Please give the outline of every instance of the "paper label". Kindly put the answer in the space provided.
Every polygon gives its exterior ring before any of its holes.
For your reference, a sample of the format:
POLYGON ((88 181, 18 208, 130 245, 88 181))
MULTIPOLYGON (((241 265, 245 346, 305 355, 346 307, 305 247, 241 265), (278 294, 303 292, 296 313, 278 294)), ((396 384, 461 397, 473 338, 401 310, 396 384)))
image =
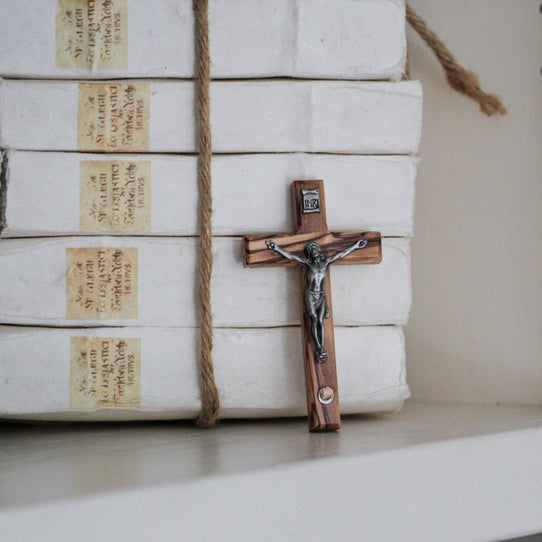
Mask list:
POLYGON ((127 0, 58 0, 58 11, 56 21, 56 67, 66 69, 104 70, 111 69, 128 69, 127 8, 127 0))
POLYGON ((151 231, 151 161, 80 161, 80 231, 85 232, 120 232, 135 233, 151 231))
POLYGON ((93 248, 66 248, 66 258, 67 264, 66 281, 67 319, 100 320, 111 320, 134 319, 138 317, 138 248, 128 248, 91 247, 93 248))
POLYGON ((71 337, 70 384, 70 408, 82 410, 90 410, 107 407, 139 407, 141 402, 141 338, 79 337, 71 337))
POLYGON ((78 87, 78 150, 113 151, 147 151, 149 147, 150 89, 148 83, 80 83, 78 87))

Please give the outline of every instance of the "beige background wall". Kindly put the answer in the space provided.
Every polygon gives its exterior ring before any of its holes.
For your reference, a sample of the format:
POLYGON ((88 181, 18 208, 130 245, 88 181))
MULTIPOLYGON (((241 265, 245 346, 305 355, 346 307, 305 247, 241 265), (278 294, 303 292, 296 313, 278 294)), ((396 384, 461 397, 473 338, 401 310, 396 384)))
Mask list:
POLYGON ((422 81, 424 88, 424 122, 418 179, 415 236, 413 244, 413 275, 414 297, 411 320, 406 330, 409 379, 414 398, 447 401, 521 403, 542 404, 542 76, 542 15, 539 10, 540 2, 529 0, 411 0, 412 7, 427 20, 464 66, 477 72, 484 88, 501 95, 509 112, 504 118, 487 118, 479 113, 478 106, 449 88, 435 59, 414 32, 408 32, 411 76, 422 81))

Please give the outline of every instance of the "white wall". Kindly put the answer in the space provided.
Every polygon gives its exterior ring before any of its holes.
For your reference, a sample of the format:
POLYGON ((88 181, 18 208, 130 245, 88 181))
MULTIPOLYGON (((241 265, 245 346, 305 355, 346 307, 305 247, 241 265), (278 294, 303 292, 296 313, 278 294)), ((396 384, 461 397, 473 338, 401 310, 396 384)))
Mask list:
POLYGON ((520 403, 542 404, 542 76, 542 18, 539 0, 411 0, 412 7, 423 16, 455 54, 460 63, 479 74, 483 88, 501 95, 509 112, 504 118, 487 118, 479 113, 478 106, 449 88, 436 61, 429 50, 411 29, 409 36, 411 77, 422 81, 424 88, 424 117, 420 164, 417 185, 417 201, 413 264, 414 301, 411 320, 407 329, 407 346, 409 381, 415 398, 448 401, 520 403))

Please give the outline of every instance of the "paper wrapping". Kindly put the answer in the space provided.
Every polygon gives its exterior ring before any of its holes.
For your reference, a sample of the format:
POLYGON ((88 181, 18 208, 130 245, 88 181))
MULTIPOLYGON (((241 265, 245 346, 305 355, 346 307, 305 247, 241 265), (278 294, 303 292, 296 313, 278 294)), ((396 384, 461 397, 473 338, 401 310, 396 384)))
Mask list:
MULTIPOLYGON (((117 155, 8 151, 6 162, 6 227, 0 234, 4 237, 45 236, 83 234, 196 235, 198 231, 197 157, 193 156, 117 155)), ((291 182, 296 179, 325 179, 328 224, 332 231, 379 231, 385 236, 412 236, 414 187, 417 159, 412 157, 305 154, 254 155, 216 156, 212 162, 213 194, 213 230, 216 235, 238 235, 291 231, 293 222, 291 182)))
MULTIPOLYGON (((7 323, 71 326, 99 325, 132 327, 76 329, 0 328, 0 416, 42 419, 109 420, 195 417, 200 408, 196 354, 197 319, 195 304, 196 243, 195 239, 87 238, 5 241, 0 248, 0 320, 7 323), (116 374, 102 381, 100 401, 88 379, 95 369, 90 351, 100 344, 102 369, 117 355, 116 374), (181 328, 135 327, 147 325, 186 326, 181 328)), ((212 78, 283 76, 346 79, 400 79, 405 64, 404 3, 398 0, 237 2, 216 0, 210 3, 212 78)), ((412 154, 418 151, 421 115, 421 93, 418 83, 383 83, 266 81, 212 83, 213 150, 218 153, 295 151, 341 153, 412 154)), ((69 151, 196 152, 193 82, 118 82, 98 88, 89 83, 3 81, 0 87, 0 145, 10 148, 69 151)), ((194 61, 191 1, 162 1, 160 10, 143 0, 96 2, 96 14, 108 4, 119 11, 101 20, 114 43, 105 46, 102 33, 93 45, 86 20, 81 55, 73 52, 75 32, 61 20, 76 2, 69 0, 1 1, 0 42, 8 53, 0 61, 1 75, 50 78, 191 77, 194 61)), ((289 416, 305 414, 299 329, 278 327, 297 323, 297 273, 284 269, 249 270, 241 268, 242 244, 239 238, 215 239, 214 311, 215 329, 215 370, 225 417, 289 416)), ((285 188, 293 178, 328 175, 328 184, 346 182, 349 197, 338 201, 337 226, 341 230, 340 216, 357 216, 355 230, 381 229, 385 235, 411 235, 414 161, 408 158, 308 155, 227 157, 214 159, 215 206, 225 211, 215 214, 215 234, 228 235, 290 229, 289 195, 285 188), (266 194, 266 206, 249 205, 263 193, 253 180, 275 178, 281 174, 266 194), (253 212, 245 222, 231 209, 241 201, 253 212), (223 179, 236 178, 236 191, 221 189, 223 179)), ((82 212, 81 160, 97 162, 97 156, 10 152, 10 168, 19 162, 21 177, 8 176, 7 235, 45 235, 108 232, 96 229, 96 208, 82 212), (40 183, 27 174, 40 172, 40 183)), ((338 373, 343 413, 383 411, 399 408, 408 393, 404 372, 404 347, 401 329, 390 326, 336 328, 337 356, 346 360, 338 373)), ((191 157, 125 156, 121 159, 147 161, 140 169, 141 187, 116 209, 116 217, 133 213, 116 234, 189 235, 195 234, 195 159, 191 157), (175 193, 180 176, 191 188, 175 193)), ((334 319, 337 325, 404 324, 410 305, 408 240, 384 239, 384 264, 333 269, 334 319)), ((119 156, 99 156, 104 172, 119 156)))
MULTIPOLYGON (((399 0, 275 0, 268 2, 253 0, 212 0, 209 5, 211 68, 213 78, 249 78, 287 76, 307 78, 354 79, 401 79, 406 53, 404 1, 399 0)), ((160 0, 159 4, 146 0, 101 0, 85 2, 78 0, 0 0, 0 50, 6 52, 0 58, 0 74, 15 77, 50 78, 193 77, 195 60, 194 47, 194 20, 191 0, 160 0)))
MULTIPOLYGON (((418 82, 284 81, 220 81, 211 83, 211 119, 214 153, 273 152, 319 152, 365 154, 416 154, 419 145, 421 121, 421 88, 418 82)), ((196 152, 194 82, 150 81, 117 81, 109 83, 92 83, 4 80, 0 86, 0 143, 2 147, 24 150, 134 152, 196 152)))
MULTIPOLYGON (((201 409, 197 357, 197 330, 186 328, 132 328, 48 329, 16 327, 0 327, 0 418, 55 420, 122 420, 194 418, 201 409), (109 378, 95 373, 110 368, 115 355, 122 358, 122 366, 128 369, 109 378), (133 368, 134 360, 139 364, 139 373, 133 368)), ((221 417, 261 417, 306 415, 306 410, 300 329, 296 327, 246 330, 216 329, 214 335, 214 361, 216 382, 221 395, 221 417)), ((409 394, 406 383, 403 335, 400 328, 387 326, 355 328, 337 327, 335 331, 341 409, 344 414, 397 410, 409 394)))
MULTIPOLYGON (((196 278, 198 238, 92 237, 66 237, 34 239, 11 239, 0 242, 0 321, 4 323, 58 326, 112 325, 157 326, 197 326, 196 278)), ((211 288, 214 325, 218 327, 269 327, 299 324, 299 296, 297 271, 286 268, 271 268, 253 269, 243 267, 243 238, 222 237, 213 240, 214 267, 211 288)), ((405 324, 411 300, 409 246, 408 239, 385 238, 383 242, 383 262, 377 265, 335 265, 331 271, 334 321, 336 325, 370 325, 405 324)))

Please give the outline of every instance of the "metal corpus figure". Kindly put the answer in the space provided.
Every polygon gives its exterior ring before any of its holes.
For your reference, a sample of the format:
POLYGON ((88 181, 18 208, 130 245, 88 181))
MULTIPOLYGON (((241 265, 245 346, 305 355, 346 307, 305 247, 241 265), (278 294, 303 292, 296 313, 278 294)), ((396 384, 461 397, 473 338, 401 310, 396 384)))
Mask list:
POLYGON ((324 289, 328 266, 345 257, 355 250, 363 248, 368 244, 366 240, 360 239, 350 247, 327 258, 322 255, 322 249, 318 243, 312 242, 305 246, 305 259, 279 247, 272 239, 265 242, 269 250, 273 250, 285 258, 296 263, 306 269, 306 284, 305 295, 306 307, 312 321, 312 335, 316 346, 315 353, 317 361, 324 362, 329 358, 324 346, 324 318, 329 318, 330 313, 324 289))

